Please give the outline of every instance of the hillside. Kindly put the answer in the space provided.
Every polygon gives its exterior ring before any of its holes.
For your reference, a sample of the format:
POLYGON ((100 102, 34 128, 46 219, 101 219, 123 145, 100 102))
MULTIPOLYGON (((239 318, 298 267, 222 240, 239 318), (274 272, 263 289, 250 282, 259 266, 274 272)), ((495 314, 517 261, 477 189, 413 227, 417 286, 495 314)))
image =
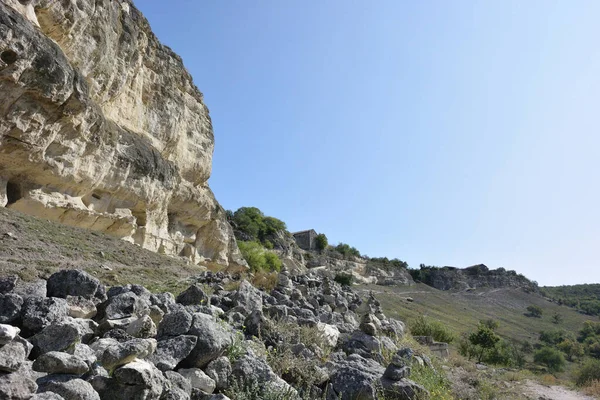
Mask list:
POLYGON ((78 268, 86 271, 95 276, 108 285, 127 284, 142 284, 153 290, 167 290, 178 292, 186 286, 186 278, 205 270, 204 266, 192 264, 181 258, 167 256, 155 253, 125 241, 100 233, 78 228, 70 227, 54 222, 36 218, 8 209, 0 207, 0 276, 17 275, 26 282, 39 278, 46 278, 51 274, 62 268, 78 268))
POLYGON ((421 315, 425 315, 442 322, 458 333, 473 331, 480 320, 493 319, 499 322, 498 333, 503 337, 521 341, 536 342, 541 330, 565 329, 575 334, 590 317, 577 312, 571 308, 553 303, 534 293, 528 293, 521 289, 510 288, 482 289, 455 292, 439 290, 421 283, 409 287, 405 286, 384 287, 371 285, 360 286, 362 290, 372 290, 381 302, 384 310, 391 316, 409 322, 421 315), (543 318, 533 318, 525 316, 526 308, 531 305, 540 306, 543 310, 543 318), (563 317, 563 322, 558 325, 553 323, 551 318, 556 312, 563 317))
POLYGON ((568 285, 553 287, 545 287, 541 288, 542 293, 556 303, 566 305, 590 316, 600 316, 600 284, 581 284, 579 285, 568 285))

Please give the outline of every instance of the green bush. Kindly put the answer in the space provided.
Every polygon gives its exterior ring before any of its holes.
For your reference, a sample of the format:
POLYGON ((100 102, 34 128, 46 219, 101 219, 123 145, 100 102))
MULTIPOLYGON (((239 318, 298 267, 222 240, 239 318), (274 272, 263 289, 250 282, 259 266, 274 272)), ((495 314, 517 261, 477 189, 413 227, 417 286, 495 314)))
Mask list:
POLYGON ((282 263, 278 256, 274 253, 267 250, 258 242, 249 242, 239 241, 238 246, 244 258, 247 262, 253 272, 266 271, 278 271, 281 269, 282 263))
POLYGON ((321 233, 316 236, 315 241, 316 246, 317 250, 321 251, 325 250, 328 246, 328 240, 325 234, 321 233))
POLYGON ((527 307, 527 309, 528 313, 526 315, 531 317, 540 318, 542 317, 543 312, 542 308, 536 305, 531 305, 527 307))
POLYGON ((380 268, 385 270, 389 270, 408 269, 408 263, 397 258, 391 259, 391 260, 386 257, 372 257, 368 259, 367 267, 373 267, 380 268))
POLYGON ((557 372, 562 371, 566 363, 566 362, 561 352, 553 348, 549 347, 544 347, 534 353, 534 361, 547 367, 549 371, 553 372, 557 372))
POLYGON ((431 336, 434 340, 439 342, 450 343, 454 341, 456 337, 454 333, 441 322, 427 320, 424 316, 420 316, 409 325, 410 333, 414 336, 431 336))
POLYGON ((232 214, 228 213, 229 218, 237 233, 242 233, 244 237, 240 238, 243 240, 250 237, 253 241, 266 241, 268 237, 279 231, 285 231, 287 228, 284 222, 276 218, 264 215, 262 211, 255 207, 241 207, 232 214))
POLYGON ((500 340, 500 337, 495 334, 494 330, 483 324, 479 324, 477 331, 470 334, 468 338, 470 343, 475 347, 477 356, 479 362, 483 361, 484 357, 486 353, 492 350, 500 340))
POLYGON ((343 243, 339 243, 334 249, 345 257, 349 257, 352 256, 356 257, 360 257, 360 253, 356 248, 352 247, 347 244, 343 243))
POLYGON ((576 384, 580 386, 584 386, 594 381, 600 380, 600 360, 592 359, 588 359, 575 373, 575 380, 576 384))
POLYGON ((564 330, 557 330, 541 331, 540 333, 539 340, 545 344, 549 346, 553 346, 558 344, 564 341, 572 338, 572 336, 564 330))
POLYGON ((346 285, 348 286, 352 285, 353 281, 354 278, 352 274, 342 273, 338 273, 334 278, 335 281, 342 285, 346 285))

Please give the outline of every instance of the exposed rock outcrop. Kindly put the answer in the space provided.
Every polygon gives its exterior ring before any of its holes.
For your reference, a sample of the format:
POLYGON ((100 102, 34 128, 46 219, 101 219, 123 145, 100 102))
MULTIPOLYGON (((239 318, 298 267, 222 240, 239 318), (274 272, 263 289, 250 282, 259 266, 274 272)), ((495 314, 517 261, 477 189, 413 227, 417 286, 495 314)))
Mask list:
POLYGON ((464 290, 480 288, 484 287, 489 288, 504 288, 508 287, 519 288, 534 292, 539 290, 536 282, 531 281, 524 276, 513 271, 502 268, 491 270, 483 264, 479 264, 467 268, 461 269, 453 267, 445 267, 439 268, 435 267, 421 266, 420 270, 416 270, 410 271, 414 279, 440 290, 464 290))
POLYGON ((195 262, 207 260, 226 265, 245 266, 224 212, 206 183, 210 175, 214 142, 211 120, 201 94, 193 83, 180 58, 156 39, 146 20, 130 1, 101 1, 7 0, 0 2, 0 205, 40 217, 111 234, 165 254, 185 256, 195 262))
MULTIPOLYGON (((92 318, 74 318, 62 313, 52 320, 38 333, 30 332, 24 321, 40 314, 39 310, 23 309, 23 319, 0 325, 0 399, 54 398, 104 400, 123 399, 144 399, 148 400, 214 398, 263 398, 267 395, 287 399, 337 398, 374 400, 379 398, 416 399, 425 389, 410 379, 413 351, 403 345, 404 326, 402 322, 385 316, 372 292, 366 301, 349 287, 311 273, 294 277, 282 272, 275 288, 269 292, 253 287, 246 281, 229 291, 222 286, 236 278, 228 274, 205 272, 195 277, 196 283, 193 288, 203 287, 212 294, 207 302, 188 304, 177 302, 171 294, 153 294, 140 285, 113 286, 107 291, 97 280, 81 271, 58 271, 48 278, 48 287, 68 288, 80 281, 88 282, 89 299, 100 311, 92 318), (134 337, 128 333, 142 321, 151 321, 152 306, 165 311, 155 330, 147 330, 143 337, 134 337), (113 300, 128 294, 135 295, 137 307, 131 314, 131 303, 113 300), (110 314, 105 312, 110 306, 115 310, 110 314), (99 292, 106 296, 92 296, 99 292)), ((32 296, 28 300, 41 305, 61 298, 32 296)), ((64 291, 52 293, 70 296, 64 291)), ((5 294, 14 294, 14 288, 5 294)))

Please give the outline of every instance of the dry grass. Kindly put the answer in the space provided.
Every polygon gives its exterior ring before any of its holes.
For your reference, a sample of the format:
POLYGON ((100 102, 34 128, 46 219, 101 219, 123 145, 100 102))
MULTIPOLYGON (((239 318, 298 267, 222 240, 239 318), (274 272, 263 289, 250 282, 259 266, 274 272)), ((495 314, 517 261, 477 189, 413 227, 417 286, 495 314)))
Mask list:
POLYGON ((278 277, 278 271, 270 272, 260 271, 255 273, 254 274, 249 281, 253 284, 252 285, 269 293, 274 289, 277 283, 278 277))
POLYGON ((141 248, 135 245, 101 233, 75 228, 36 218, 8 209, 0 207, 0 233, 11 233, 14 238, 0 236, 0 276, 18 275, 20 279, 27 281, 48 277, 53 273, 61 269, 82 269, 95 276, 106 285, 141 284, 153 291, 169 291, 176 294, 190 285, 188 278, 205 270, 204 266, 190 264, 181 258, 164 256, 141 248))
POLYGON ((583 389, 583 393, 589 396, 594 396, 592 397, 600 398, 600 380, 593 380, 583 389))
POLYGON ((543 374, 539 379, 540 383, 545 384, 543 385, 553 386, 558 384, 558 381, 556 377, 550 374, 543 374))

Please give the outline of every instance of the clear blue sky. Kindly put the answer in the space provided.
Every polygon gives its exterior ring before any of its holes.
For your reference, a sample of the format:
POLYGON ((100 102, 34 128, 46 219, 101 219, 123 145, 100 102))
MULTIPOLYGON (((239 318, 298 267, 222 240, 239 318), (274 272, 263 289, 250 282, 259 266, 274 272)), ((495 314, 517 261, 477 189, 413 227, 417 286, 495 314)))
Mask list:
POLYGON ((254 206, 286 222, 291 231, 313 228, 327 235, 331 243, 346 242, 370 256, 399 257, 415 267, 421 264, 464 267, 478 263, 515 270, 544 285, 600 282, 600 1, 413 1, 293 0, 163 1, 137 0, 159 39, 180 54, 203 94, 211 113, 216 141, 211 186, 223 207, 234 210, 242 206, 254 206))

